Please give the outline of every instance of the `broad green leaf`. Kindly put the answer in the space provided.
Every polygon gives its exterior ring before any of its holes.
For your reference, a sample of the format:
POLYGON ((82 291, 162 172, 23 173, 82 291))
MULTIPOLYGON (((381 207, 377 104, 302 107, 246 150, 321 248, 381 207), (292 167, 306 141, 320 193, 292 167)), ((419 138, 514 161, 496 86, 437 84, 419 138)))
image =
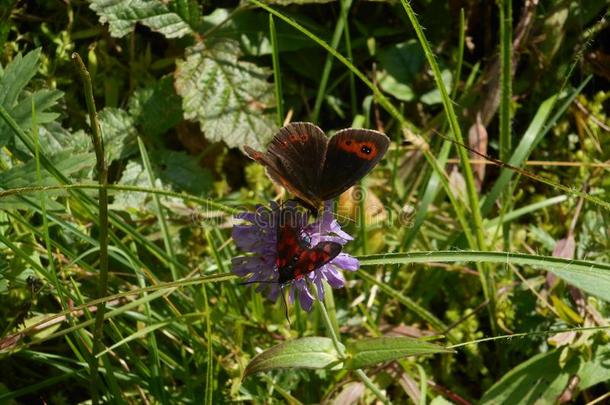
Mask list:
POLYGON ((592 358, 587 361, 581 368, 578 374, 580 378, 579 389, 583 390, 599 383, 610 381, 610 347, 607 345, 599 345, 593 353, 592 358))
POLYGON ((352 369, 357 369, 378 364, 382 362, 394 360, 409 356, 439 353, 451 353, 454 351, 432 343, 426 342, 411 338, 405 337, 380 337, 378 338, 370 338, 353 341, 347 344, 347 352, 349 359, 346 363, 345 368, 352 369))
POLYGON ((519 365, 510 371, 484 394, 480 402, 482 404, 526 404, 555 403, 557 399, 564 389, 570 377, 578 372, 580 365, 580 357, 572 356, 562 369, 560 362, 560 358, 562 351, 558 349, 537 355, 519 365))
POLYGON ((143 88, 136 91, 129 101, 129 112, 135 119, 144 136, 151 136, 155 137, 163 134, 181 121, 182 117, 181 99, 176 93, 173 84, 173 76, 166 76, 156 82, 154 86, 143 88))
POLYGON ((396 98, 403 101, 409 101, 413 100, 414 96, 414 92, 410 86, 404 83, 400 82, 393 76, 384 71, 377 73, 377 78, 379 85, 381 89, 390 94, 396 98))
MULTIPOLYGON (((138 212, 146 209, 146 205, 150 200, 150 195, 147 193, 123 191, 116 194, 111 205, 112 209, 121 210, 133 213, 138 213, 138 212)), ((126 166, 118 183, 120 185, 126 185, 142 187, 150 187, 150 183, 141 163, 131 160, 126 166)), ((155 183, 155 187, 162 188, 161 182, 158 179, 155 183)))
POLYGON ((423 66, 424 58, 421 48, 414 39, 405 42, 392 45, 379 51, 378 58, 380 71, 378 76, 380 88, 397 98, 404 101, 411 101, 413 98, 413 91, 410 85, 415 81, 416 76, 423 66))
POLYGON ((246 368, 244 376, 256 373, 275 369, 296 368, 321 369, 332 367, 340 362, 339 356, 335 349, 331 339, 323 337, 306 337, 285 342, 271 348, 259 354, 252 359, 246 368))
POLYGON ((268 110, 273 104, 273 86, 266 80, 271 72, 252 63, 238 60, 240 46, 234 41, 218 41, 205 48, 194 47, 187 50, 192 53, 183 61, 179 61, 175 75, 177 93, 182 96, 182 104, 186 118, 198 121, 206 138, 212 141, 223 141, 231 147, 247 145, 260 148, 271 136, 276 129, 273 116, 268 110))
POLYGON ((515 265, 530 266, 551 272, 571 284, 587 292, 610 302, 610 265, 605 263, 580 260, 573 260, 555 257, 503 252, 460 251, 435 251, 427 252, 399 253, 359 257, 361 266, 389 264, 429 263, 440 262, 450 263, 461 262, 490 263, 502 263, 515 265))
POLYGON ((120 38, 131 32, 137 23, 141 24, 148 27, 152 30, 161 33, 167 38, 179 38, 192 33, 191 27, 183 20, 181 16, 170 9, 167 2, 159 0, 91 0, 90 8, 97 13, 102 23, 108 23, 110 32, 112 36, 120 38))
POLYGON ((196 195, 200 195, 210 191, 213 186, 213 176, 209 170, 199 165, 199 159, 184 152, 173 151, 169 150, 157 150, 152 153, 155 171, 164 184, 172 185, 175 190, 180 191, 185 191, 196 195))
POLYGON ((57 121, 38 128, 39 136, 39 145, 41 154, 48 156, 54 155, 61 152, 70 151, 73 153, 81 153, 88 152, 93 150, 91 136, 82 130, 71 132, 64 128, 57 121))
POLYGON ((118 108, 109 108, 107 107, 98 114, 104 142, 105 152, 108 162, 126 157, 136 152, 137 148, 136 142, 137 132, 135 126, 134 118, 126 111, 118 108))

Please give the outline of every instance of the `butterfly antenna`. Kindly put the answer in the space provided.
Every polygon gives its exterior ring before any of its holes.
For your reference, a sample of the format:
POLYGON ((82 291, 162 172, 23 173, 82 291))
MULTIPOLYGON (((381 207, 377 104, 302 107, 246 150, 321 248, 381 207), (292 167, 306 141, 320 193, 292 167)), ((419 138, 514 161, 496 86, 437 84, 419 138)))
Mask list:
POLYGON ((286 299, 284 289, 284 285, 280 286, 280 287, 282 299, 285 311, 285 316, 289 326, 289 328, 291 327, 291 323, 289 317, 288 307, 286 299))

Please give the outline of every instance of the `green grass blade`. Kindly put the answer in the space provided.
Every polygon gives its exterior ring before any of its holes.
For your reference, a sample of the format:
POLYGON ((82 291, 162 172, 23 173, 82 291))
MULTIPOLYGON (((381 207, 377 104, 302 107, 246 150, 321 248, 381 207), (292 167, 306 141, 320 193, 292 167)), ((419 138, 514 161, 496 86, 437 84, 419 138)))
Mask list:
POLYGON ((282 126, 284 119, 284 106, 283 99, 282 80, 279 59, 279 46, 275 24, 272 13, 269 16, 269 28, 272 51, 272 61, 274 81, 275 95, 277 105, 276 106, 276 124, 280 127, 282 126))
POLYGON ((580 260, 573 260, 557 257, 533 255, 520 253, 502 252, 467 251, 435 251, 433 252, 425 252, 403 253, 364 256, 359 258, 361 266, 397 264, 426 263, 440 262, 445 263, 465 262, 480 263, 489 263, 537 267, 553 273, 567 282, 576 286, 607 301, 610 301, 610 264, 580 260))
MULTIPOLYGON (((171 271, 172 277, 175 281, 181 277, 174 263, 176 260, 169 228, 165 216, 165 211, 161 203, 159 195, 155 193, 153 196, 153 200, 155 205, 157 217, 163 238, 166 255, 173 260, 168 263, 171 271)), ((140 137, 137 138, 138 145, 143 164, 147 175, 149 184, 152 189, 155 185, 155 176, 151 165, 146 147, 140 137)))
MULTIPOLYGON (((498 4, 500 11, 500 32, 501 78, 500 113, 499 119, 500 147, 500 160, 506 161, 511 156, 511 115, 512 93, 512 4, 512 0, 503 0, 498 4)), ((503 193, 502 206, 503 210, 509 209, 512 202, 512 196, 510 182, 503 193)), ((504 222, 502 228, 504 250, 510 250, 510 227, 508 223, 504 222)))
MULTIPOLYGON (((319 84, 313 110, 311 116, 311 121, 315 123, 318 122, 320 110, 324 99, 333 61, 333 55, 327 54, 319 84)), ((347 13, 351 5, 352 0, 344 0, 341 5, 342 11, 336 24, 330 45, 333 49, 337 49, 347 21, 347 13), (343 9, 347 10, 344 13, 343 9)))

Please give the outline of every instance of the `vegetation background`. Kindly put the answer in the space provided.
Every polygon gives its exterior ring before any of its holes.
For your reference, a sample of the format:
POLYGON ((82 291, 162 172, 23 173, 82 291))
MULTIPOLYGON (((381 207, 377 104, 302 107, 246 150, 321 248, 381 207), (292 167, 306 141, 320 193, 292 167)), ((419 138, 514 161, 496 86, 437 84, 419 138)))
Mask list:
POLYGON ((608 2, 602 0, 448 1, 270 0, 266 1, 160 0, 25 1, 3 0, 0 6, 0 392, 1 403, 220 403, 234 401, 308 403, 371 403, 378 401, 426 403, 601 403, 610 400, 609 266, 610 54, 608 2), (346 229, 356 237, 345 249, 361 259, 362 269, 347 275, 349 283, 309 314, 291 305, 292 327, 287 324, 281 303, 270 303, 230 275, 231 258, 239 254, 229 236, 234 213, 287 196, 238 150, 244 143, 261 150, 283 121, 312 121, 330 132, 351 126, 384 130, 394 141, 384 160, 356 191, 340 197, 337 208, 346 229), (345 343, 352 363, 328 346, 334 367, 318 362, 320 353, 311 353, 307 370, 269 356, 271 367, 292 367, 258 374, 265 367, 249 363, 257 353, 283 342, 306 342, 298 338, 334 334, 345 343), (372 336, 426 337, 454 352, 407 357, 417 342, 395 347, 396 353, 353 365, 366 350, 378 356, 372 336), (511 164, 500 168, 465 147, 511 164), (91 76, 91 93, 84 84, 85 66, 91 76))

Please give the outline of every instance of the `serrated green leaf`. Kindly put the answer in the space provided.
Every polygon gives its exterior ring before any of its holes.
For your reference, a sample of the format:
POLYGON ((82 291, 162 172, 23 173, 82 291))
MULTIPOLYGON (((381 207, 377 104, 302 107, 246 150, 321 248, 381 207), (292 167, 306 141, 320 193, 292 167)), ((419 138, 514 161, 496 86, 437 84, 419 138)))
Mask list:
MULTIPOLYGON (((122 191, 116 194, 111 205, 112 209, 128 211, 129 212, 138 212, 145 208, 145 205, 151 196, 147 193, 122 191)), ((148 177, 141 163, 136 161, 130 161, 125 168, 119 181, 118 182, 119 185, 128 185, 142 187, 150 187, 148 177)), ((157 180, 159 187, 161 189, 161 182, 157 180)))
POLYGON ((109 162, 126 157, 134 153, 137 149, 136 142, 137 132, 135 126, 135 122, 133 118, 127 111, 117 108, 106 108, 98 114, 104 142, 106 156, 109 162))
POLYGON ((141 133, 146 136, 158 136, 162 134, 179 123, 182 118, 181 98, 176 93, 173 84, 173 76, 166 76, 156 82, 154 86, 143 88, 136 91, 129 101, 129 111, 131 115, 135 117, 136 122, 141 129, 141 133))
POLYGON ((19 126, 25 130, 31 128, 32 114, 32 100, 35 105, 36 116, 35 117, 37 125, 42 125, 54 121, 60 114, 53 112, 48 112, 49 109, 56 105, 57 101, 63 97, 64 93, 57 90, 45 90, 47 89, 37 91, 19 101, 17 105, 10 111, 13 118, 19 125, 19 126))
POLYGON ((248 62, 238 61, 239 47, 235 41, 219 41, 204 49, 190 48, 191 55, 185 60, 178 62, 176 74, 176 87, 178 94, 182 96, 182 104, 186 118, 198 121, 206 138, 212 141, 224 141, 230 148, 246 144, 256 148, 262 146, 272 135, 276 129, 273 116, 268 110, 273 104, 273 86, 267 81, 270 71, 248 62))
POLYGON ((193 32, 190 26, 176 13, 171 10, 165 2, 158 0, 91 0, 90 8, 97 13, 102 23, 108 23, 110 32, 112 36, 120 38, 131 32, 137 23, 141 24, 148 27, 152 30, 162 34, 167 38, 179 38, 184 36, 193 32))
MULTIPOLYGON (((0 184, 2 189, 7 189, 36 186, 52 186, 59 185, 59 182, 55 176, 43 169, 41 171, 41 177, 39 181, 36 171, 36 161, 33 159, 25 163, 15 166, 5 171, 0 173, 0 184)), ((56 169, 60 171, 66 176, 76 182, 88 179, 92 169, 95 165, 95 154, 86 152, 76 153, 70 150, 65 150, 49 157, 50 160, 56 169)), ((8 196, 0 199, 0 208, 5 209, 13 208, 16 209, 31 209, 31 207, 17 196, 8 196)), ((47 196, 60 195, 65 195, 65 190, 45 191, 47 196)), ((52 200, 48 200, 48 208, 60 208, 55 206, 52 200)))
MULTIPOLYGON (((36 162, 33 160, 0 173, 0 183, 4 189, 16 188, 37 185, 47 186, 59 184, 58 180, 50 173, 45 170, 41 170, 41 181, 38 181, 36 171, 36 162)), ((95 158, 93 153, 82 153, 76 154, 71 151, 64 151, 49 157, 54 166, 67 177, 83 177, 78 175, 92 168, 95 164, 95 158)))
MULTIPOLYGON (((29 94, 23 94, 26 86, 37 72, 40 55, 40 48, 23 55, 19 54, 5 68, 0 78, 0 103, 9 113, 21 128, 27 131, 31 127, 32 115, 32 102, 34 102, 36 110, 36 121, 38 125, 46 124, 55 120, 59 115, 49 111, 63 95, 62 91, 42 89, 29 94)), ((10 143, 14 135, 4 120, 0 120, 0 148, 10 143)), ((17 144, 16 149, 12 152, 23 153, 26 149, 17 144)))
POLYGON ((24 55, 18 54, 5 68, 0 81, 0 104, 10 111, 17 100, 19 95, 29 81, 33 78, 37 71, 38 63, 41 51, 40 47, 24 55))
POLYGON ((81 130, 71 132, 64 128, 57 122, 47 124, 43 127, 39 127, 39 145, 41 154, 47 156, 54 155, 61 152, 70 151, 73 153, 91 152, 93 148, 91 138, 85 131, 81 130))
POLYGON ((370 338, 353 341, 347 344, 347 352, 349 359, 346 363, 345 368, 350 369, 357 369, 378 364, 382 362, 394 360, 409 356, 439 353, 450 353, 454 351, 432 343, 406 337, 379 337, 377 338, 370 338))
POLYGON ((259 354, 252 359, 246 368, 244 376, 256 373, 275 369, 294 368, 322 369, 332 367, 340 362, 339 356, 335 349, 331 339, 323 337, 306 337, 285 342, 271 348, 259 354))

